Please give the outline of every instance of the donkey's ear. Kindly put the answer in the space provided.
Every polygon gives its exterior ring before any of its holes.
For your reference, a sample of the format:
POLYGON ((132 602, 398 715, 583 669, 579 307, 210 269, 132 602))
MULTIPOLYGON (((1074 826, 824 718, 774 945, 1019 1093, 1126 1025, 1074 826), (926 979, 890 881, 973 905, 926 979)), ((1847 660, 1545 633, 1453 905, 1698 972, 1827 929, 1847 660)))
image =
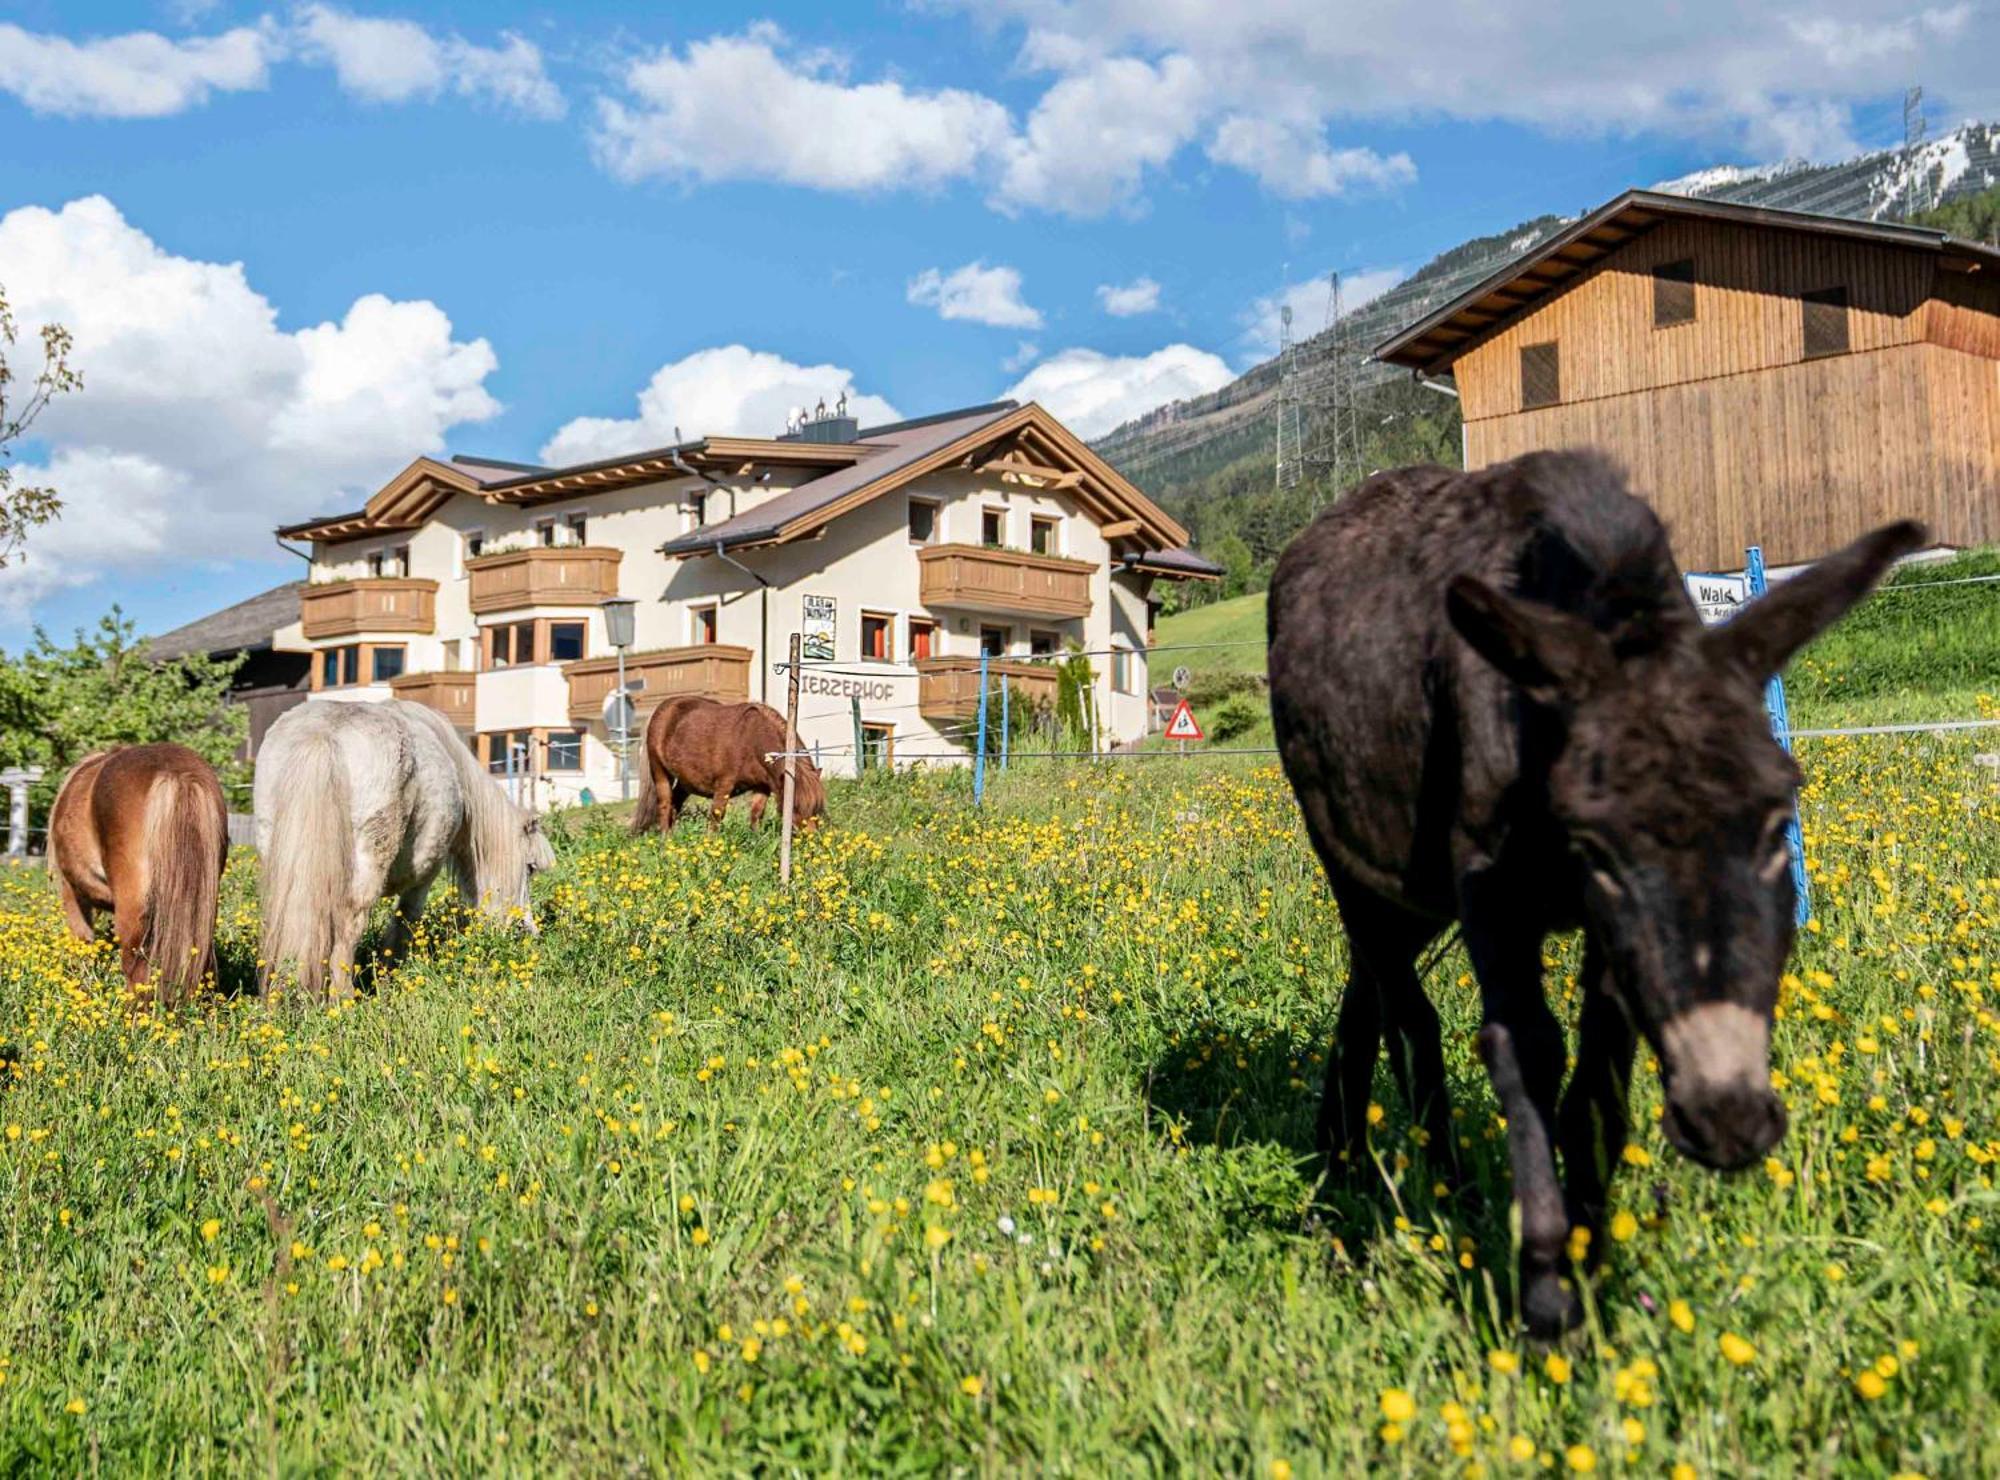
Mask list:
POLYGON ((1704 635, 1711 652, 1763 681, 1779 672, 1799 649, 1838 620, 1874 586, 1894 561, 1926 544, 1928 536, 1923 524, 1903 521, 1876 530, 1772 588, 1726 623, 1704 635))
POLYGON ((1472 576, 1461 576, 1453 580, 1446 592, 1446 611, 1455 630, 1482 657, 1534 701, 1547 705, 1576 700, 1588 692, 1614 665, 1609 645, 1601 634, 1575 615, 1513 597, 1472 576))

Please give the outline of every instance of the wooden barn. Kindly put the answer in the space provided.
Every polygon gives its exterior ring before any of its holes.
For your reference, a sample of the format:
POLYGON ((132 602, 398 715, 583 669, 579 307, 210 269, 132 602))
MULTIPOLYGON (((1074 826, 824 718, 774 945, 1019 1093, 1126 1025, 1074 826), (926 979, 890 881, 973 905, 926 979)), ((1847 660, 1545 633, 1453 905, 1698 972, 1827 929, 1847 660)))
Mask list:
POLYGON ((1475 468, 1538 449, 1595 445, 1620 459, 1669 525, 1679 557, 1690 568, 1737 569, 1748 544, 1759 543, 1773 564, 1807 560, 1892 517, 1921 517, 1944 545, 2000 543, 2000 250, 1922 229, 1628 191, 1377 348, 1374 357, 1430 377, 1452 375, 1462 401, 1466 466, 1475 468))

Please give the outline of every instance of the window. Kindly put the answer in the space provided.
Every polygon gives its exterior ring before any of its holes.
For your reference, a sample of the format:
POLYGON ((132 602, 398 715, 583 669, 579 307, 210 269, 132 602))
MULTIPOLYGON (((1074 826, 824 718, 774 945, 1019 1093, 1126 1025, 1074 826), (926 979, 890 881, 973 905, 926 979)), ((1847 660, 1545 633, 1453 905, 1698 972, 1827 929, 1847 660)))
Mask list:
POLYGON ((718 607, 714 603, 690 608, 690 627, 691 641, 696 645, 708 645, 718 642, 718 607))
POLYGON ((351 686, 359 681, 360 648, 357 644, 343 647, 321 650, 320 688, 351 686))
POLYGON ((567 516, 565 523, 570 544, 580 546, 587 543, 587 515, 580 513, 575 513, 567 516))
POLYGON ((497 775, 526 774, 532 771, 534 755, 534 732, 525 730, 491 732, 484 735, 486 764, 490 773, 497 775))
POLYGON ((1031 531, 1030 550, 1037 555, 1054 556, 1059 554, 1060 521, 1056 516, 1030 516, 1031 531))
POLYGON ((1655 328, 1664 328, 1694 322, 1696 314, 1694 263, 1692 259, 1682 259, 1659 264, 1653 268, 1653 303, 1655 328))
POLYGON ((1051 631, 1031 630, 1029 634, 1029 652, 1031 656, 1053 656, 1060 652, 1062 644, 1060 634, 1051 631))
POLYGON ((1523 346, 1520 351, 1521 403, 1524 410, 1556 404, 1561 396, 1559 350, 1555 342, 1523 346))
POLYGON ((557 523, 552 517, 535 521, 533 528, 535 543, 544 547, 553 547, 556 543, 557 523))
POLYGON ((861 657, 866 660, 893 661, 895 655, 893 638, 894 618, 887 614, 863 611, 861 615, 861 657))
POLYGON ((389 575, 405 578, 409 576, 411 565, 411 548, 407 543, 396 547, 390 552, 389 575))
POLYGON ((582 736, 579 731, 552 731, 547 739, 546 769, 551 772, 577 772, 582 770, 582 736))
POLYGON ((981 541, 984 546, 997 547, 1004 544, 1005 538, 1006 510, 1002 508, 987 507, 982 510, 981 541))
POLYGON ((861 743, 860 768, 864 770, 893 770, 894 726, 889 724, 864 722, 861 727, 861 743))
POLYGON ((584 658, 586 641, 586 624, 580 621, 557 621, 550 623, 548 630, 549 661, 556 664, 584 658))
POLYGON ((402 674, 405 667, 405 648, 400 645, 377 645, 370 648, 370 682, 383 683, 402 674))
POLYGON ((1835 287, 1802 294, 1803 355, 1807 358, 1843 354, 1849 351, 1848 290, 1844 287, 1835 287))
POLYGON ((929 545, 938 541, 939 505, 929 500, 911 498, 909 502, 907 514, 909 540, 912 545, 929 545))
POLYGON ((708 490, 693 491, 688 495, 689 513, 689 529, 697 529, 703 527, 707 521, 708 490))
POLYGON ((535 624, 531 619, 514 623, 495 625, 487 629, 489 662, 489 667, 495 668, 530 665, 536 662, 535 624))
POLYGON ((928 619, 911 618, 909 622, 909 656, 912 661, 926 659, 936 655, 936 624, 928 619))
POLYGON ((1123 647, 1114 647, 1112 654, 1112 686, 1118 693, 1137 694, 1139 689, 1137 654, 1133 650, 1123 647))
POLYGON ((481 529, 468 529, 462 533, 462 561, 468 561, 478 558, 483 551, 486 539, 485 531, 481 529))
POLYGON ((376 550, 368 553, 366 557, 366 566, 367 576, 372 579, 382 578, 386 574, 387 558, 387 552, 380 550, 376 550))
POLYGON ((982 626, 980 630, 980 651, 982 655, 993 657, 1005 657, 1011 638, 1011 631, 1008 627, 982 626))

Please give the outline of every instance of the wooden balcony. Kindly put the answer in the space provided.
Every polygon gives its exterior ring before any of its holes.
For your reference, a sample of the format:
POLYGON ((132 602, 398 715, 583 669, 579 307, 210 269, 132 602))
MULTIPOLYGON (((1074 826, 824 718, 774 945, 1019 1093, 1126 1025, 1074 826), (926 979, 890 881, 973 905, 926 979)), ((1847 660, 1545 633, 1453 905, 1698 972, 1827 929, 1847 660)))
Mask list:
MULTIPOLYGON (((627 683, 641 686, 631 691, 639 714, 647 714, 665 698, 696 694, 733 703, 748 700, 752 650, 746 647, 722 644, 703 644, 627 655, 625 665, 627 683)), ((563 665, 569 688, 569 714, 573 722, 584 723, 602 718, 603 705, 617 684, 618 661, 615 656, 590 658, 563 665)))
POLYGON ((388 682, 395 698, 424 705, 438 711, 456 728, 467 731, 476 729, 475 718, 476 674, 468 672, 403 673, 388 682))
POLYGON ((309 640, 371 634, 432 634, 435 629, 435 596, 439 583, 427 578, 385 577, 309 584, 301 598, 302 635, 309 640))
POLYGON ((925 606, 958 608, 1061 619, 1086 617, 1092 609, 1092 580, 1098 568, 1087 562, 1014 550, 947 543, 920 550, 920 601, 925 606))
POLYGON ((593 606, 617 594, 617 575, 622 552, 615 548, 583 546, 539 546, 477 557, 466 562, 470 583, 469 604, 473 613, 482 614, 546 605, 593 606))
MULTIPOLYGON (((980 692, 980 659, 976 656, 948 656, 918 660, 918 711, 924 718, 934 720, 964 720, 976 718, 980 692)), ((999 725, 999 691, 1003 682, 1010 687, 1015 700, 1054 705, 1058 684, 1057 670, 1052 662, 988 659, 987 671, 991 694, 989 700, 989 723, 999 725)))

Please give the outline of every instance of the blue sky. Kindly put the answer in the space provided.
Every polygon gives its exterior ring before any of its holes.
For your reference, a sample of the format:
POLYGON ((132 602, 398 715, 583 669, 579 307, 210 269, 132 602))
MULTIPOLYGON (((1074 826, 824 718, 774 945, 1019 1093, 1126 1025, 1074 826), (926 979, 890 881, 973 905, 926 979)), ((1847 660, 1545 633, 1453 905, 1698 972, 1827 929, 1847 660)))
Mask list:
POLYGON ((1640 17, 1599 6, 1442 0, 1419 9, 1283 0, 1008 0, 799 7, 485 4, 349 6, 154 0, 95 4, 0 3, 0 278, 26 328, 56 317, 74 328, 86 392, 50 414, 16 464, 56 479, 71 512, 0 579, 0 646, 18 646, 32 621, 66 632, 116 602, 156 631, 288 577, 300 567, 269 543, 274 523, 355 504, 413 454, 469 449, 503 457, 590 456, 697 432, 777 432, 786 406, 846 388, 866 410, 911 415, 1015 392, 1040 396, 1086 433, 1231 375, 1267 352, 1273 294, 1334 269, 1377 288, 1466 237, 1718 162, 1837 156, 1899 137, 1901 87, 1923 80, 1939 123, 1998 112, 1989 64, 2000 43, 1992 4, 1904 6, 1859 0, 1755 11, 1696 0, 1640 17))

